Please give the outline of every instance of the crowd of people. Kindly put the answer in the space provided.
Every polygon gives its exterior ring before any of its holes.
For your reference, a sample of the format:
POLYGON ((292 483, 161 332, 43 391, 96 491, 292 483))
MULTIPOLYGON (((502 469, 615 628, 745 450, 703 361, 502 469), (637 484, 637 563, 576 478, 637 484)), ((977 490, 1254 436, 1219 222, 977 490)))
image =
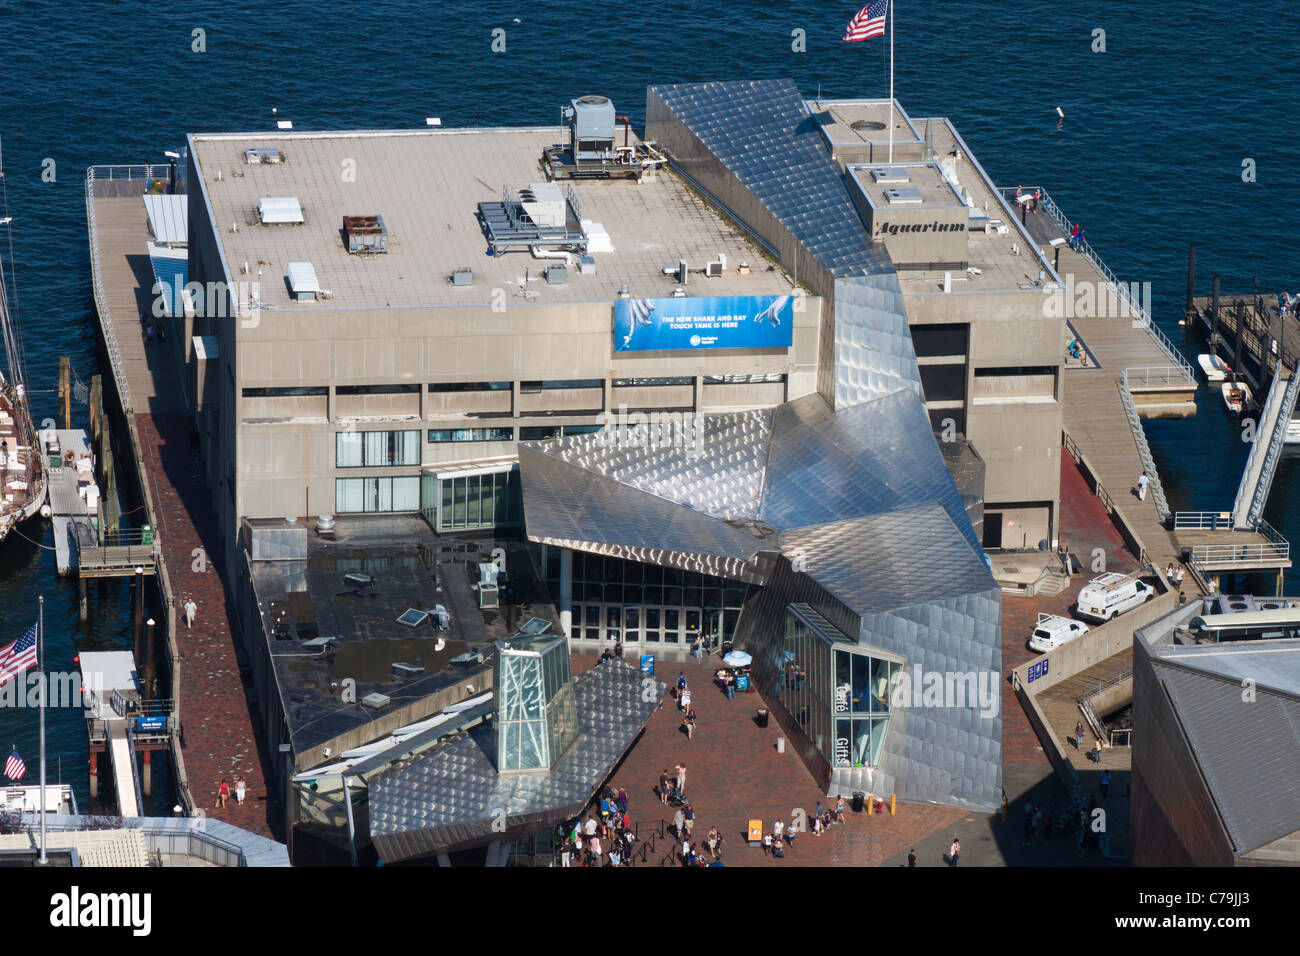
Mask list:
POLYGON ((637 839, 627 811, 628 799, 625 789, 605 786, 585 818, 579 817, 560 833, 562 837, 556 850, 561 867, 628 866, 637 839))

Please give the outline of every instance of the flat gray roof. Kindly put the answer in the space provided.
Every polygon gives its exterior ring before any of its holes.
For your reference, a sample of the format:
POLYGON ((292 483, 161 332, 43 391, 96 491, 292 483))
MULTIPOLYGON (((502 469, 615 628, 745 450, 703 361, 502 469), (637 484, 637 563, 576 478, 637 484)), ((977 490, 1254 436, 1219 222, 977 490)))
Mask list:
MULTIPOLYGON (((890 104, 888 98, 877 100, 828 101, 808 100, 807 105, 831 143, 836 146, 864 144, 887 144, 889 139, 890 104)), ((895 101, 893 115, 894 135, 893 139, 896 146, 903 143, 914 144, 921 141, 922 136, 901 106, 895 101)))
POLYGON ((675 175, 664 171, 640 184, 627 180, 574 182, 583 218, 603 225, 614 251, 594 252, 596 275, 581 275, 571 266, 567 284, 551 286, 542 278, 543 262, 522 251, 491 257, 476 213, 479 201, 501 201, 504 187, 544 180, 537 164, 543 148, 562 139, 554 128, 295 133, 195 134, 192 141, 232 282, 255 281, 260 267, 262 308, 307 310, 491 305, 494 289, 503 289, 509 306, 525 303, 519 291, 527 271, 535 304, 614 301, 622 282, 638 297, 670 296, 677 279, 662 273, 662 267, 685 259, 693 271, 725 254, 728 266, 722 278, 690 277, 688 295, 782 294, 792 283, 778 270, 771 273, 757 245, 688 189, 675 175), (342 239, 343 216, 382 216, 388 232, 388 253, 364 256, 349 255, 342 239), (329 300, 300 302, 292 301, 285 283, 288 262, 310 261, 329 300), (296 197, 306 220, 300 225, 260 225, 257 204, 263 197, 296 197), (261 146, 283 150, 283 164, 245 165, 244 149, 261 146), (456 287, 447 280, 454 269, 473 269, 473 285, 456 287), (753 274, 740 276, 736 265, 748 261, 753 274))
POLYGON ((845 168, 859 186, 873 208, 885 210, 897 207, 888 200, 887 191, 895 189, 914 189, 918 191, 922 202, 910 208, 964 207, 962 200, 943 175, 938 166, 933 164, 896 162, 892 164, 853 164, 845 168), (883 181, 877 181, 874 170, 884 170, 889 178, 883 181), (900 181, 905 176, 907 181, 900 181))

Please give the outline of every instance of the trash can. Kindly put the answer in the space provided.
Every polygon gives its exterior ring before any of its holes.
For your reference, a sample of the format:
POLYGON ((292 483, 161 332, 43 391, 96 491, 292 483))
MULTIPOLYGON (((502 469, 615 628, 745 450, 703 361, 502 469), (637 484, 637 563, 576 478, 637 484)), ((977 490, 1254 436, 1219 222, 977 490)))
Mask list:
POLYGON ((721 646, 721 650, 723 655, 724 656, 732 651, 734 647, 733 643, 730 641, 723 641, 721 646))
POLYGON ((141 528, 141 542, 145 545, 152 545, 153 541, 153 530, 151 526, 146 524, 141 528))
POLYGON ((760 728, 765 728, 768 726, 769 716, 769 711, 765 708, 757 708, 757 723, 760 728))
POLYGON ((863 812, 865 805, 866 794, 862 791, 854 791, 852 795, 852 812, 859 813, 863 812))

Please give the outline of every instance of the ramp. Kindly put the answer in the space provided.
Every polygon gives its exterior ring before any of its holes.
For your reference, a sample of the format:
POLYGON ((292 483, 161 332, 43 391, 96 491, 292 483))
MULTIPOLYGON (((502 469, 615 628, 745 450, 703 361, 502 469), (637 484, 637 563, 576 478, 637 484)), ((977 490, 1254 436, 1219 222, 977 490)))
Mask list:
POLYGON ((109 739, 109 749, 120 815, 125 818, 135 818, 141 815, 137 798, 134 762, 125 719, 113 719, 108 721, 109 739))
POLYGON ((1271 385, 1265 405, 1259 417, 1249 457, 1238 490, 1233 509, 1233 523, 1236 528, 1253 528, 1260 519, 1269 494, 1283 446, 1287 428, 1295 409, 1300 383, 1300 375, 1291 374, 1286 376, 1278 375, 1271 385))

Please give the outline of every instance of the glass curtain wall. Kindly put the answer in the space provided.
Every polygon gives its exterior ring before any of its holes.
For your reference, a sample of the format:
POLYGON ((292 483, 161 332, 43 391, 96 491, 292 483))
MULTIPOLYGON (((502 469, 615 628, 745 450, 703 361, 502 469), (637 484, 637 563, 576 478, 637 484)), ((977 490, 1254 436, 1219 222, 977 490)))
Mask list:
MULTIPOLYGON (((638 645, 647 653, 656 645, 689 646, 698 635, 713 647, 732 637, 746 594, 746 585, 725 578, 577 551, 572 551, 572 640, 610 645, 621 640, 626 645, 638 645)), ((544 573, 554 595, 559 598, 560 548, 548 548, 544 573)))
POLYGON ((452 473, 439 477, 426 473, 425 495, 420 508, 437 532, 517 526, 522 523, 522 498, 518 469, 494 473, 459 475, 452 473))
POLYGON ((901 676, 903 663, 879 657, 850 641, 811 608, 793 604, 786 613, 782 666, 777 675, 775 695, 832 767, 878 766, 888 728, 892 694, 901 676))

